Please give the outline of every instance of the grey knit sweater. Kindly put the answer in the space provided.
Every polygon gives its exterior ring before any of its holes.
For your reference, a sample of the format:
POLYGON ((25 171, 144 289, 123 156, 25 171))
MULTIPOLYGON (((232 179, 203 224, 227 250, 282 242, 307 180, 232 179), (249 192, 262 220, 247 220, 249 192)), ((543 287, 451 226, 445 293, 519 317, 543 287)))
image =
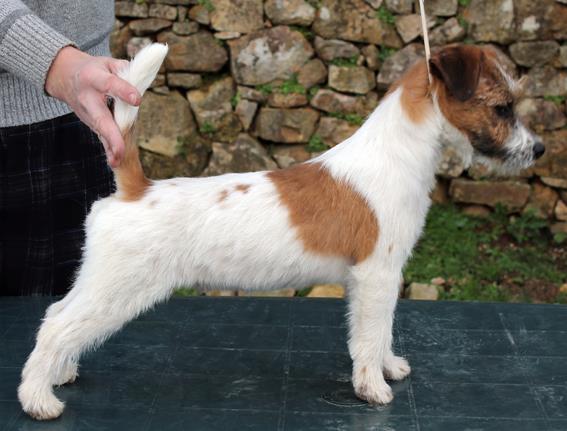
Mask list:
POLYGON ((68 45, 74 45, 93 55, 109 55, 109 47, 108 38, 114 23, 114 0, 0 0, 0 127, 12 126, 33 123, 57 117, 72 112, 67 105, 46 95, 44 88, 46 75, 52 62, 59 50, 68 45))

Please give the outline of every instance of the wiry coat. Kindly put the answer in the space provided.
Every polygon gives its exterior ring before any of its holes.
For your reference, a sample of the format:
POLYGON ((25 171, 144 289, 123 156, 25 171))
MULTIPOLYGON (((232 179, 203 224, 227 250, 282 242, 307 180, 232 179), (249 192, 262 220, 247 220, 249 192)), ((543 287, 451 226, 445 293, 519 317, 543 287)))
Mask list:
MULTIPOLYGON (((86 349, 97 344, 157 302, 167 299, 178 286, 194 286, 204 289, 274 289, 318 283, 339 283, 347 285, 349 305, 349 350, 353 360, 353 383, 356 394, 372 403, 389 403, 393 395, 383 376, 401 380, 411 371, 408 363, 392 352, 392 324, 402 269, 423 228, 443 136, 463 141, 465 148, 496 156, 505 164, 521 167, 531 164, 539 141, 514 118, 500 118, 501 107, 515 93, 514 83, 501 71, 490 52, 472 47, 448 47, 432 58, 433 82, 430 86, 424 61, 416 66, 394 87, 354 136, 315 159, 283 171, 231 174, 208 178, 178 178, 154 182, 145 179, 131 135, 137 109, 117 102, 115 116, 128 144, 125 160, 116 171, 118 194, 95 203, 86 223, 87 237, 83 260, 74 287, 64 299, 49 308, 38 335, 37 344, 25 366, 18 396, 25 411, 40 420, 60 416, 64 405, 53 395, 52 386, 75 379, 79 356, 86 349), (448 122, 457 110, 461 116, 448 122)), ((149 86, 166 53, 166 47, 153 45, 140 52, 123 76, 142 92, 149 86)))

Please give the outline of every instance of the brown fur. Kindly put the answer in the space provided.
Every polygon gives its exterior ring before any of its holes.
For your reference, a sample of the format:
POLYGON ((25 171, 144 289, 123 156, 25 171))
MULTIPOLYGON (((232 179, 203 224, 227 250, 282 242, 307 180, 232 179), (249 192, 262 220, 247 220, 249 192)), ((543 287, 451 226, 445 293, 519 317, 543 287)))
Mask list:
POLYGON ((501 118, 495 112, 495 106, 511 104, 521 96, 521 91, 513 93, 497 66, 498 61, 497 54, 490 48, 454 45, 442 49, 432 56, 431 63, 433 83, 429 83, 425 61, 420 61, 390 87, 389 93, 402 87, 401 105, 410 120, 415 123, 422 122, 432 107, 431 95, 434 89, 437 94, 441 111, 450 123, 467 135, 471 142, 480 152, 490 156, 503 156, 503 146, 510 132, 514 121, 501 118))
POLYGON ((298 235, 306 250, 323 255, 344 257, 356 263, 364 261, 374 250, 378 237, 378 222, 374 213, 365 200, 347 184, 336 180, 318 163, 305 163, 287 169, 269 172, 267 175, 277 188, 281 202, 288 208, 291 223, 298 231, 298 235))
POLYGON ((249 190, 251 186, 246 184, 238 184, 237 186, 236 184, 235 190, 238 191, 243 192, 241 193, 246 194, 249 190))
POLYGON ((221 203, 225 201, 228 197, 230 193, 229 192, 230 191, 226 190, 227 189, 223 190, 219 193, 218 202, 221 203))
MULTIPOLYGON (((513 104, 517 95, 513 94, 507 82, 498 68, 495 57, 491 50, 485 48, 471 47, 452 47, 452 49, 459 49, 459 55, 469 57, 467 61, 472 66, 475 62, 480 71, 477 81, 470 79, 460 81, 466 85, 474 85, 474 88, 470 89, 471 96, 465 100, 460 100, 451 92, 451 86, 446 84, 440 76, 435 76, 433 85, 437 91, 440 109, 449 122, 463 133, 467 135, 473 146, 480 152, 489 156, 499 156, 503 150, 503 146, 512 129, 513 123, 513 115, 508 119, 499 117, 494 107, 513 104)), ((450 65, 446 75, 459 74, 460 70, 450 70, 450 65)))
POLYGON ((402 87, 401 102, 402 108, 412 122, 416 123, 420 123, 424 120, 432 105, 427 69, 425 61, 420 61, 415 65, 394 84, 389 91, 391 92, 398 87, 402 87))
POLYGON ((119 166, 114 169, 115 180, 117 185, 118 193, 119 198, 126 201, 133 201, 141 199, 151 183, 145 176, 143 170, 139 157, 139 151, 137 146, 134 141, 134 132, 132 128, 123 133, 123 137, 125 145, 125 151, 124 156, 119 166))

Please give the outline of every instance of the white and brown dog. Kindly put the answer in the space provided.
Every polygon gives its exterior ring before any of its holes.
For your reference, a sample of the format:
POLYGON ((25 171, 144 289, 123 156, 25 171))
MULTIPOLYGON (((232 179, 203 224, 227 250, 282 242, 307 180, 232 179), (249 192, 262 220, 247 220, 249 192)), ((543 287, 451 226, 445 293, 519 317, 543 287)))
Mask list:
MULTIPOLYGON (((430 202, 429 193, 434 185, 442 138, 464 142, 469 150, 509 170, 529 167, 545 150, 539 139, 524 127, 513 112, 520 86, 500 68, 494 51, 471 46, 450 46, 434 54, 430 62, 433 83, 429 83, 425 60, 418 63, 393 86, 367 121, 351 138, 309 162, 278 171, 223 175, 209 178, 178 178, 153 182, 145 179, 131 132, 138 110, 117 101, 114 115, 128 143, 125 159, 115 171, 118 193, 95 203, 86 222, 87 237, 82 264, 72 290, 60 301, 50 306, 38 333, 36 346, 24 367, 18 393, 23 409, 37 420, 59 417, 65 405, 53 395, 52 387, 75 380, 80 353, 95 346, 156 303, 167 299, 178 286, 197 286, 207 289, 237 288, 254 290, 327 283, 339 283, 348 286, 349 349, 353 362, 352 382, 357 396, 377 405, 391 402, 393 394, 385 379, 401 380, 411 372, 408 362, 392 352, 392 322, 404 265, 421 232, 430 202)), ((165 46, 154 44, 142 50, 121 75, 143 92, 148 88, 168 50, 165 46)))

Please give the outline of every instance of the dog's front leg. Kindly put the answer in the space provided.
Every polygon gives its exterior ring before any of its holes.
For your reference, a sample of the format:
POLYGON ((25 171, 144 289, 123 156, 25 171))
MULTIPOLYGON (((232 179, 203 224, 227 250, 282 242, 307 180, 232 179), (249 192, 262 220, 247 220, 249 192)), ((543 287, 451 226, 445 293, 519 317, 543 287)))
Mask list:
POLYGON ((353 280, 349 288, 349 349, 353 362, 353 374, 352 379, 355 392, 358 397, 374 404, 387 404, 393 399, 392 390, 385 380, 384 373, 389 377, 402 378, 409 374, 409 366, 404 359, 394 356, 392 349, 392 333, 393 317, 398 294, 398 288, 401 277, 401 272, 381 269, 373 269, 366 267, 355 267, 353 271, 353 280))

